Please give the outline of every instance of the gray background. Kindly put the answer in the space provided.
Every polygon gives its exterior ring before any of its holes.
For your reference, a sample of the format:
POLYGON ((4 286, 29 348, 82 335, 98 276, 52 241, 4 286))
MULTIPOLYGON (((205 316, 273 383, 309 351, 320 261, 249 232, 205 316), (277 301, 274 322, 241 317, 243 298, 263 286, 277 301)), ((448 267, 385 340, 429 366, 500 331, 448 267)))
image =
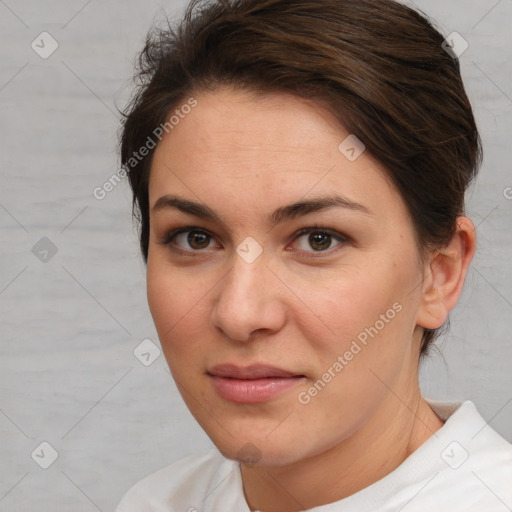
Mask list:
MULTIPOLYGON (((2 171, 0 206, 2 249, 0 288, 2 333, 0 428, 2 444, 0 462, 0 511, 111 511, 128 487, 147 474, 191 452, 213 446, 185 408, 161 355, 147 368, 132 354, 135 347, 146 337, 158 343, 146 302, 144 267, 139 256, 136 234, 130 220, 130 195, 126 181, 118 185, 101 201, 91 194, 118 170, 116 148, 119 119, 115 106, 123 107, 129 94, 133 61, 155 16, 160 18, 162 5, 173 18, 183 13, 184 2, 100 0, 46 1, 0 0, 1 66, 0 78, 2 171), (56 52, 44 60, 31 47, 31 42, 45 30, 60 44, 56 52), (31 454, 43 440, 51 444, 60 456, 46 471, 34 462, 49 457, 48 450, 31 459, 31 454), (57 247, 57 253, 41 262, 32 251, 33 246, 45 236, 57 247)), ((483 138, 486 155, 480 178, 468 195, 468 213, 478 227, 479 247, 461 302, 452 315, 452 330, 439 344, 444 357, 435 354, 423 364, 421 381, 426 396, 446 400, 472 399, 492 427, 512 441, 512 383, 510 225, 512 205, 510 198, 512 121, 511 40, 512 0, 419 0, 415 3, 436 20, 445 35, 457 30, 470 44, 461 58, 463 73, 483 138)))

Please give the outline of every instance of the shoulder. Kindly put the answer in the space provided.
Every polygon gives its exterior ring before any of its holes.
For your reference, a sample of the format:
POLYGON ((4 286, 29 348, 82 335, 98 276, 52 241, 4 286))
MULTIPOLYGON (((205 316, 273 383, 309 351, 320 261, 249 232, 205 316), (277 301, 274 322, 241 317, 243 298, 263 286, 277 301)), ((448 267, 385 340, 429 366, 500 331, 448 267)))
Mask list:
MULTIPOLYGON (((423 494, 436 496, 443 504, 452 506, 454 510, 476 511, 485 510, 489 512, 507 509, 503 506, 512 506, 512 445, 497 433, 479 413, 471 401, 461 403, 449 416, 444 426, 426 447, 430 455, 439 457, 439 466, 427 485, 423 494)), ((436 412, 442 410, 431 404, 436 412)))
POLYGON ((128 490, 117 507, 116 512, 139 512, 143 510, 147 512, 171 512, 175 510, 188 511, 201 510, 201 496, 208 496, 208 490, 216 487, 230 475, 235 476, 236 463, 223 457, 216 449, 205 453, 197 453, 181 459, 162 469, 151 474, 138 482, 128 490))
POLYGON ((352 496, 341 502, 352 510, 368 509, 368 504, 380 503, 376 510, 388 512, 408 509, 407 512, 430 512, 436 510, 458 512, 502 512, 512 505, 512 445, 493 430, 479 413, 472 402, 466 401, 460 404, 443 404, 428 401, 432 408, 445 423, 442 428, 407 458, 399 467, 382 479, 352 496))
POLYGON ((452 451, 458 461, 453 464, 462 466, 466 461, 470 462, 471 458, 478 465, 485 464, 489 465, 502 464, 508 467, 512 461, 512 444, 499 435, 480 414, 473 403, 469 400, 453 406, 430 402, 434 409, 442 419, 446 420, 445 424, 438 434, 441 442, 451 441, 443 455, 448 467, 452 451), (446 416, 442 417, 444 412, 446 416))

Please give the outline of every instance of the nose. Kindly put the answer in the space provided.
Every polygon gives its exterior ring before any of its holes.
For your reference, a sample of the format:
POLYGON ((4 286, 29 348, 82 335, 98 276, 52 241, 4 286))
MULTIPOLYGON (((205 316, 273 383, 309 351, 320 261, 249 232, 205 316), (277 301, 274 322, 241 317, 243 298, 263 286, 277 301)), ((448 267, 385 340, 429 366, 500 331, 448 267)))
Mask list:
POLYGON ((235 252, 232 267, 218 287, 218 294, 214 302, 211 319, 214 327, 222 332, 225 336, 234 341, 245 342, 252 340, 256 333, 264 334, 271 334, 277 332, 283 327, 286 321, 285 305, 283 301, 284 293, 279 282, 267 266, 266 259, 262 255, 255 261, 249 264, 235 252))

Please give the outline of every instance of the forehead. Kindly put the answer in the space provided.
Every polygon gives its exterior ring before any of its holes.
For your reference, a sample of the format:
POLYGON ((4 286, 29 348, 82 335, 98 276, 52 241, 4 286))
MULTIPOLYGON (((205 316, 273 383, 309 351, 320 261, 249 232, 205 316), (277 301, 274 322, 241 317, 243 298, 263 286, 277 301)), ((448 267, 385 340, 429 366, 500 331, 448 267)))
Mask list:
MULTIPOLYGON (((194 148, 194 152, 186 155, 190 162, 203 159, 207 155, 213 158, 222 156, 224 166, 240 158, 245 159, 250 153, 257 153, 259 157, 258 163, 266 157, 272 158, 275 163, 279 163, 281 159, 274 160, 279 154, 283 154, 287 161, 302 161, 306 164, 313 164, 320 159, 319 149, 327 156, 336 154, 338 138, 349 135, 328 111, 310 100, 306 100, 290 94, 276 93, 263 95, 241 90, 222 88, 208 92, 196 96, 197 106, 179 122, 166 137, 168 145, 175 150, 194 148)), ((241 171, 251 169, 249 160, 241 171)))
MULTIPOLYGON (((356 159, 348 159, 339 146, 351 135, 329 111, 314 102, 288 94, 272 94, 261 96, 230 89, 221 89, 194 96, 198 104, 158 143, 153 157, 149 187, 150 206, 164 193, 177 194, 205 202, 221 209, 233 204, 250 211, 264 207, 269 209, 312 196, 340 194, 362 204, 378 203, 389 210, 393 203, 401 203, 401 199, 380 164, 365 151, 356 159)), ((403 204, 396 204, 397 209, 403 209, 403 204)))

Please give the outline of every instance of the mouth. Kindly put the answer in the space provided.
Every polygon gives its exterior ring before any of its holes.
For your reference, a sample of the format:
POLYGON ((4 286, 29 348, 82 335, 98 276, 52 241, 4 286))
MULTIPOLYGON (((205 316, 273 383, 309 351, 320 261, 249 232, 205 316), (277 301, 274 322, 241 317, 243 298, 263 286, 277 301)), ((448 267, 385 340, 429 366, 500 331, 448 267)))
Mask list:
POLYGON ((304 374, 299 374, 270 365, 254 365, 243 367, 231 364, 223 364, 212 367, 207 373, 219 395, 226 400, 237 403, 251 404, 265 402, 304 382, 306 378, 304 374))

